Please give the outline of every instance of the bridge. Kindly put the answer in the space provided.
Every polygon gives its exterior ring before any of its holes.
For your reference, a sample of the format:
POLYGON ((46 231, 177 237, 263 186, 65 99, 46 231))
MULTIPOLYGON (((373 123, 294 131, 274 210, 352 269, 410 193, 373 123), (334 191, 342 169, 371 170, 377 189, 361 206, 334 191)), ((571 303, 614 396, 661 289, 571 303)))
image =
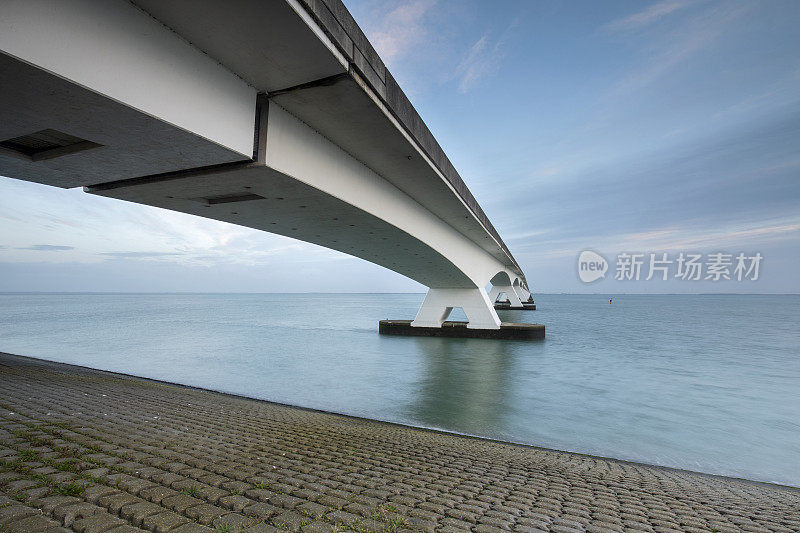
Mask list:
POLYGON ((446 155, 340 0, 3 0, 0 13, 0 175, 64 188, 83 187, 86 192, 237 224, 321 245, 376 263, 430 287, 416 318, 406 329, 440 329, 453 308, 463 308, 470 330, 502 330, 493 302, 504 295, 507 307, 519 308, 532 299, 524 273, 446 155))

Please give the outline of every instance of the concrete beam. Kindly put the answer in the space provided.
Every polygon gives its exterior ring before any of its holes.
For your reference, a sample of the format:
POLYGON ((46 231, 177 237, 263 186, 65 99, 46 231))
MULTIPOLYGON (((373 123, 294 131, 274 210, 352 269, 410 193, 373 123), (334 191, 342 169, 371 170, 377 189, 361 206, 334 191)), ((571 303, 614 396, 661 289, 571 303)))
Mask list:
POLYGON ((31 64, 82 87, 247 157, 252 156, 252 150, 256 89, 143 11, 124 0, 4 0, 0 5, 0 52, 31 64))

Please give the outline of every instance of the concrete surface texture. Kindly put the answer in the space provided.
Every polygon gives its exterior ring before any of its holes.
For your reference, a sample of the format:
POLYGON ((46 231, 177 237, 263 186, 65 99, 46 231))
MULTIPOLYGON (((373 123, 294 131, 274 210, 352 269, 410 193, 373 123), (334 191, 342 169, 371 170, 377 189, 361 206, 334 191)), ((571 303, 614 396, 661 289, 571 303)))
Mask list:
POLYGON ((4 354, 0 358, 0 530, 10 532, 35 531, 122 532, 143 530, 187 532, 216 531, 472 531, 479 532, 526 531, 578 532, 583 531, 800 531, 800 492, 796 489, 457 436, 290 407, 4 354))

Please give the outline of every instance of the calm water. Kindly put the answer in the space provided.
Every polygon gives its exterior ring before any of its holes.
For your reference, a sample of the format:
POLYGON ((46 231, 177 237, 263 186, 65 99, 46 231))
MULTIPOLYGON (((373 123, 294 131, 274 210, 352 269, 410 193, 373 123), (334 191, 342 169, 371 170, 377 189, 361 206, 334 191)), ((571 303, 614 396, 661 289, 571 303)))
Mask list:
POLYGON ((412 318, 423 295, 106 295, 0 294, 0 350, 166 380, 292 404, 569 450, 800 486, 800 296, 617 296, 611 306, 605 296, 536 295, 538 312, 500 312, 503 319, 546 323, 548 339, 536 342, 390 337, 377 335, 379 318, 412 318))

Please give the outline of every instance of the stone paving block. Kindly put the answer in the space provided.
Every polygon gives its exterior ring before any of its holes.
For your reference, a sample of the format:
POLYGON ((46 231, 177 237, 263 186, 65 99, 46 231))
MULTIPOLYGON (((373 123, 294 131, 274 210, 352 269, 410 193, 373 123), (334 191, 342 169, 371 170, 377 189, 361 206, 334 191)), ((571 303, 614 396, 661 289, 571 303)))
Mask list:
POLYGON ((0 507, 0 526, 4 526, 7 524, 31 515, 41 515, 43 511, 20 504, 12 504, 4 507, 0 507))
POLYGON ((238 512, 254 503, 254 500, 240 495, 232 495, 221 498, 217 503, 218 505, 226 509, 238 512))
POLYGON ((252 526, 247 527, 241 531, 244 533, 274 533, 278 531, 278 529, 268 524, 263 523, 259 523, 252 526))
POLYGON ((226 527, 234 530, 243 529, 256 524, 258 520, 236 513, 230 513, 219 517, 212 522, 212 526, 218 529, 222 529, 226 527))
POLYGON ((85 518, 78 519, 73 522, 72 527, 77 533, 101 533, 122 525, 125 525, 125 521, 106 512, 101 512, 85 518))
POLYGON ((476 523, 479 515, 465 511, 461 509, 455 508, 447 508, 445 512, 445 516, 451 517, 464 522, 476 523))
POLYGON ((220 484, 219 487, 227 491, 233 495, 243 495, 248 491, 254 488, 251 484, 243 482, 237 481, 227 481, 220 484))
POLYGON ((51 519, 39 514, 27 516, 3 525, 3 533, 42 533, 52 531, 58 531, 60 529, 60 524, 51 519))
POLYGON ((317 499, 315 502, 334 509, 341 509, 350 502, 346 499, 328 495, 326 495, 317 499))
POLYGON ((501 518, 493 516, 481 516, 477 518, 478 525, 484 525, 500 529, 510 529, 513 524, 513 521, 509 519, 510 517, 501 518))
POLYGON ((183 513, 187 508, 196 506, 201 504, 204 502, 197 498, 181 493, 175 495, 166 497, 161 501, 161 505, 179 513, 183 513))
POLYGON ((33 480, 29 479, 19 479, 19 480, 8 482, 3 489, 9 493, 13 493, 28 489, 37 487, 37 482, 33 480))
POLYGON ((85 500, 95 504, 101 497, 121 493, 119 490, 103 485, 95 484, 86 487, 82 495, 85 500))
POLYGON ((159 504, 163 501, 164 498, 177 495, 178 491, 159 485, 155 485, 144 489, 139 492, 139 497, 154 503, 159 504))
POLYGON ((216 530, 213 528, 194 523, 187 523, 179 526, 174 529, 172 529, 170 533, 212 533, 216 530))
POLYGON ((69 496, 53 495, 55 496, 49 496, 35 500, 31 503, 36 507, 42 510, 43 514, 51 514, 56 507, 63 505, 78 503, 82 501, 80 498, 69 496))
POLYGON ((185 478, 178 474, 166 471, 160 474, 156 474, 151 477, 151 481, 161 484, 165 486, 169 486, 173 484, 184 480, 185 478))
POLYGON ((460 530, 464 531, 465 530, 470 531, 474 524, 453 518, 448 517, 440 520, 439 523, 442 526, 460 530))
POLYGON ((86 518, 91 516, 100 512, 106 512, 106 510, 93 504, 86 502, 80 502, 78 503, 62 505, 55 508, 52 513, 52 516, 58 520, 66 527, 71 527, 73 522, 77 519, 86 518))
POLYGON ((267 503, 255 503, 244 508, 240 512, 246 516, 259 519, 260 520, 266 520, 273 516, 283 513, 285 510, 281 508, 273 506, 267 503))
POLYGON ((224 509, 210 504, 202 504, 197 506, 188 508, 183 512, 186 516, 202 524, 207 525, 211 524, 215 519, 230 512, 230 511, 224 509))
POLYGON ((113 514, 117 514, 123 506, 137 503, 143 501, 142 499, 127 493, 120 493, 118 494, 112 494, 101 497, 97 500, 97 505, 104 507, 113 514))
POLYGON ((8 482, 23 478, 22 474, 12 471, 7 471, 3 472, 0 472, 0 486, 5 486, 8 482))
POLYGON ((276 493, 268 489, 256 488, 245 490, 244 495, 253 500, 260 501, 269 501, 270 497, 276 496, 276 493))
POLYGON ((160 505, 145 501, 131 504, 122 507, 120 511, 120 516, 135 525, 140 526, 145 518, 150 515, 156 514, 164 510, 160 505))
POLYGON ((43 498, 47 496, 51 493, 51 487, 37 487, 21 491, 21 494, 24 495, 24 502, 31 502, 43 498))
POLYGON ((485 524, 479 524, 473 528, 472 527, 472 531, 476 533, 505 533, 511 529, 509 528, 501 528, 485 524))
POLYGON ((315 519, 318 519, 322 517, 330 510, 328 507, 312 502, 306 502, 297 506, 295 509, 297 512, 315 519))
POLYGON ((335 529, 333 528, 335 527, 330 524, 323 522, 316 521, 303 527, 302 530, 303 533, 334 533, 335 529))
POLYGON ((142 528, 158 533, 170 531, 179 526, 188 523, 188 520, 184 517, 172 511, 163 511, 159 513, 146 516, 142 522, 142 528))
POLYGON ((345 511, 365 517, 371 516, 375 512, 374 508, 358 503, 350 503, 344 507, 345 511))
POLYGON ((270 504, 287 509, 292 509, 296 507, 304 501, 299 498, 294 497, 287 494, 273 494, 268 500, 270 504))
POLYGON ((626 530, 620 526, 610 525, 601 523, 599 524, 595 523, 591 523, 586 526, 586 533, 622 533, 626 530))
POLYGON ((95 478, 100 478, 108 474, 109 469, 104 467, 100 467, 81 471, 84 475, 95 478))

